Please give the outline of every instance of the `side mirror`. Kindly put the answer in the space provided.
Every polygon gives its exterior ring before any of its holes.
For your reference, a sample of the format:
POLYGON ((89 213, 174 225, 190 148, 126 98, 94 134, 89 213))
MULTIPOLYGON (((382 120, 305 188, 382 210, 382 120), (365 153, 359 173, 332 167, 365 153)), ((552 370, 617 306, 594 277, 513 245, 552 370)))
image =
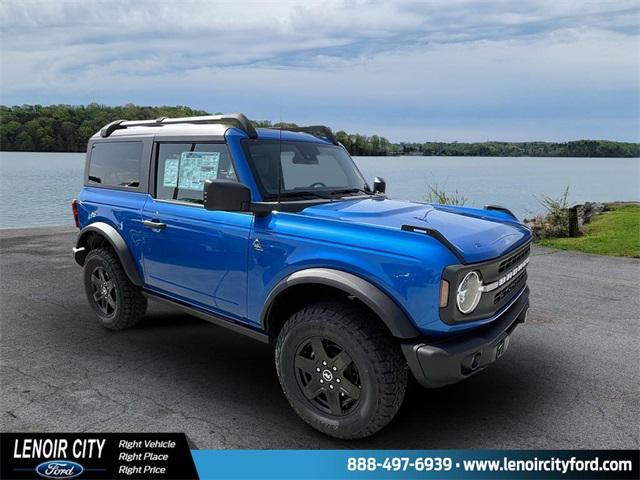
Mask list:
POLYGON ((203 200, 204 208, 208 210, 213 210, 235 212, 249 211, 251 200, 251 193, 248 187, 238 182, 229 180, 206 180, 204 185, 203 200))
POLYGON ((373 186, 373 192, 376 193, 381 193, 381 194, 385 193, 386 189, 386 183, 384 179, 376 176, 374 179, 373 186))

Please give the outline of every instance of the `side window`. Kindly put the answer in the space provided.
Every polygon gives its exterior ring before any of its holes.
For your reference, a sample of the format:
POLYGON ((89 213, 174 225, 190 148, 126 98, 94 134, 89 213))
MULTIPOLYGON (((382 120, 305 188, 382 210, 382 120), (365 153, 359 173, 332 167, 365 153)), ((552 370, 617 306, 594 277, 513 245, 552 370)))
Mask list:
POLYGON ((119 142, 104 142, 94 143, 91 151, 88 182, 103 185, 136 188, 140 186, 143 143, 136 141, 131 141, 119 142))
POLYGON ((202 204, 203 196, 204 182, 209 179, 224 179, 238 181, 226 144, 186 144, 160 143, 158 151, 156 185, 156 195, 157 199, 174 200, 202 204))

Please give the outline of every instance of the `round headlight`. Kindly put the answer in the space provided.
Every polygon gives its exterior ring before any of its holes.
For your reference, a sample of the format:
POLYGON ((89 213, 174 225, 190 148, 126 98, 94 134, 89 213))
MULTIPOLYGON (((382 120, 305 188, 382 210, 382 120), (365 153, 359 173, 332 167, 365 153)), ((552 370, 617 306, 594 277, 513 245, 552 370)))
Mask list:
POLYGON ((478 272, 472 271, 467 274, 458 286, 456 300, 459 311, 464 314, 467 314, 473 311, 477 306, 481 297, 481 292, 480 290, 482 283, 478 272))

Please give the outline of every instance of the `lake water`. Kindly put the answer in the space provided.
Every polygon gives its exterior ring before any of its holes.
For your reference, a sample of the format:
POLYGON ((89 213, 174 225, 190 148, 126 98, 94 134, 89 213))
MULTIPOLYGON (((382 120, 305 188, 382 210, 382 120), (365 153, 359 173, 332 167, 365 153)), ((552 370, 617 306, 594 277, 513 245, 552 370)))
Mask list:
MULTIPOLYGON (((570 202, 630 200, 640 200, 640 159, 600 158, 535 158, 513 157, 355 157, 355 161, 369 182, 377 175, 386 178, 388 195, 393 198, 424 201, 429 185, 437 184, 447 192, 458 191, 468 199, 468 205, 481 207, 490 203, 508 206, 518 217, 529 216, 542 210, 535 196, 547 195, 559 197, 568 184, 570 202)), ((82 185, 84 153, 34 153, 0 152, 0 228, 67 225, 72 224, 70 202, 78 193, 82 185)))

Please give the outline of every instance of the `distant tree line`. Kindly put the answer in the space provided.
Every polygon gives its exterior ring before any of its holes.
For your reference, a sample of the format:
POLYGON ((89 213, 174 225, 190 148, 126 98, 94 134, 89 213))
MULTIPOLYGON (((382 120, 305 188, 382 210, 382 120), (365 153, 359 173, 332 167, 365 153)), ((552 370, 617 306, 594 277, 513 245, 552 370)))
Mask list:
POLYGON ((96 104, 91 104, 84 106, 56 105, 47 106, 35 105, 26 105, 10 107, 0 106, 0 149, 4 151, 37 151, 60 152, 79 152, 86 151, 87 142, 89 138, 109 122, 119 119, 153 119, 163 116, 172 117, 203 115, 208 113, 182 106, 170 107, 146 107, 129 104, 124 106, 112 107, 96 104))
MULTIPOLYGON (((93 103, 85 106, 56 105, 44 106, 38 105, 0 106, 0 149, 6 151, 85 152, 88 138, 109 122, 119 119, 152 119, 164 116, 173 117, 204 115, 209 113, 184 106, 170 106, 152 107, 129 104, 113 107, 93 103)), ((437 142, 415 143, 391 143, 386 138, 376 135, 369 136, 338 131, 336 137, 352 155, 363 156, 402 155, 453 156, 523 156, 572 157, 640 157, 640 144, 598 140, 581 140, 562 143, 538 142, 517 142, 445 143, 437 142)), ((291 127, 297 125, 289 123, 273 123, 269 121, 257 121, 253 124, 258 127, 291 127)))
MULTIPOLYGON (((375 135, 371 136, 367 136, 359 134, 350 134, 343 131, 338 131, 335 134, 337 140, 354 156, 378 156, 397 155, 400 151, 399 145, 390 143, 386 138, 375 135)), ((253 121, 252 123, 257 127, 278 128, 297 127, 298 125, 294 123, 284 123, 286 122, 273 123, 270 121, 253 121)))
POLYGON ((447 143, 436 142, 416 143, 399 143, 400 153, 406 155, 447 156, 507 156, 556 157, 640 157, 640 143, 635 143, 600 140, 578 140, 560 143, 548 142, 498 142, 494 141, 473 143, 461 143, 457 142, 447 143))

